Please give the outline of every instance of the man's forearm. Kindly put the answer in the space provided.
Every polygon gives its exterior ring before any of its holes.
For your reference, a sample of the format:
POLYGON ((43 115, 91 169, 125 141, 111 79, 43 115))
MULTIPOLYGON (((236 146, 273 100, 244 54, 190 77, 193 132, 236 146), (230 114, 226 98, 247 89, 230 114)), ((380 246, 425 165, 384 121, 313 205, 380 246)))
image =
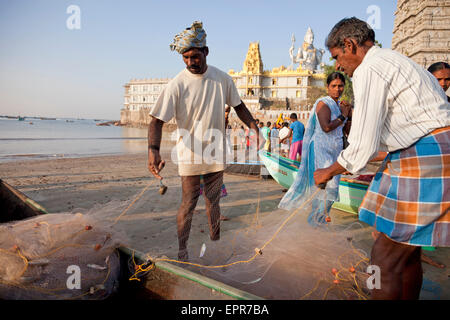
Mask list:
POLYGON ((254 119, 250 112, 243 102, 241 102, 241 104, 234 108, 235 111, 239 119, 243 122, 251 129, 255 130, 255 132, 258 132, 258 128, 254 119))
POLYGON ((152 117, 152 118, 149 125, 148 132, 148 148, 155 148, 159 149, 161 142, 162 132, 162 128, 164 124, 164 122, 156 118, 152 117))
POLYGON ((347 169, 342 166, 336 161, 335 163, 334 163, 329 167, 327 169, 330 175, 333 177, 337 175, 347 171, 347 169))

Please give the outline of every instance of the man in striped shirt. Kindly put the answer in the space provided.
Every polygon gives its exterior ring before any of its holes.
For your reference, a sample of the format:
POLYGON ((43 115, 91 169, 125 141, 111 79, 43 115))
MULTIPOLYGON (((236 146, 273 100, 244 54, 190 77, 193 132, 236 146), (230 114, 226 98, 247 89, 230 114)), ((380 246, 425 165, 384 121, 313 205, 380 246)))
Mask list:
POLYGON ((375 33, 366 22, 353 17, 341 20, 333 27, 326 41, 326 45, 336 62, 336 68, 351 77, 355 99, 351 130, 348 138, 349 146, 343 150, 334 164, 327 168, 317 170, 314 175, 316 185, 324 184, 334 176, 345 171, 356 173, 365 167, 368 161, 380 151, 389 152, 371 184, 359 211, 359 219, 373 226, 380 232, 373 246, 371 256, 371 264, 379 266, 381 271, 381 288, 372 290, 372 299, 418 299, 422 283, 421 246, 450 246, 450 105, 437 80, 427 71, 408 58, 392 50, 375 47, 375 33))

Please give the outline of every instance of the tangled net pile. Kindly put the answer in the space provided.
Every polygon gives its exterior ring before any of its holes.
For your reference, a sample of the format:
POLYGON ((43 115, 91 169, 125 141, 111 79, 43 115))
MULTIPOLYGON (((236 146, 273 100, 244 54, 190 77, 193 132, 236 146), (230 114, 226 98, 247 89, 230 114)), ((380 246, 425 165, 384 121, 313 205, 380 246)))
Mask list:
POLYGON ((120 263, 118 254, 116 250, 124 241, 124 237, 105 223, 91 215, 79 213, 60 213, 56 214, 46 214, 20 221, 16 221, 0 225, 0 299, 102 299, 107 297, 116 290, 120 271, 120 263), (81 277, 77 283, 77 274, 81 277))
MULTIPOLYGON (((148 260, 146 264, 130 266, 138 271, 132 276, 134 280, 152 271, 154 266, 147 263, 163 261, 175 264, 264 298, 271 299, 368 299, 370 295, 366 282, 369 276, 367 269, 369 262, 367 251, 372 240, 368 228, 358 221, 354 214, 338 214, 323 224, 310 225, 307 220, 314 208, 312 204, 313 200, 322 200, 325 196, 325 191, 318 189, 310 198, 296 210, 288 211, 282 210, 261 214, 259 199, 254 200, 257 204, 256 211, 246 213, 246 226, 233 231, 223 232, 219 241, 212 241, 208 239, 203 243, 190 241, 188 245, 189 261, 179 261, 175 254, 173 258, 165 256, 170 247, 177 247, 176 243, 153 244, 146 252, 148 260)), ((143 196, 134 205, 128 214, 134 211, 141 213, 151 206, 143 196)), ((231 208, 222 207, 221 212, 226 215, 231 208)), ((173 229, 167 231, 176 234, 175 223, 173 229)))

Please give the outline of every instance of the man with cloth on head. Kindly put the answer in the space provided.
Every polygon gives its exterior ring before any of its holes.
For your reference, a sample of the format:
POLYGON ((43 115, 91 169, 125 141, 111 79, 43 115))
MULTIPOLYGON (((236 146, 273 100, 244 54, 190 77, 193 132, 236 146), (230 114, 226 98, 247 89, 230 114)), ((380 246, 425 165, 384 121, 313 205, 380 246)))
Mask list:
POLYGON ((150 111, 151 120, 149 125, 148 142, 148 167, 151 173, 158 179, 163 179, 159 174, 166 162, 161 159, 160 148, 162 130, 163 124, 175 117, 179 135, 177 143, 178 172, 181 177, 182 195, 182 202, 177 214, 177 229, 179 248, 178 258, 184 261, 188 260, 187 244, 190 231, 192 218, 200 193, 200 176, 203 176, 205 202, 211 240, 220 240, 220 210, 219 203, 226 159, 225 152, 225 121, 224 117, 226 106, 233 107, 240 120, 257 133, 259 131, 252 116, 241 99, 232 79, 229 75, 213 66, 207 64, 206 60, 209 50, 206 44, 206 34, 201 21, 194 21, 192 26, 176 35, 170 49, 180 53, 186 66, 162 91, 155 105, 150 111))
POLYGON ((422 284, 421 246, 450 246, 450 105, 436 78, 412 60, 395 51, 375 46, 375 32, 367 23, 354 17, 341 20, 333 28, 327 38, 326 45, 336 62, 336 69, 342 71, 352 78, 354 94, 354 106, 351 129, 348 138, 349 146, 340 153, 336 162, 329 167, 316 170, 314 176, 316 186, 325 183, 334 176, 345 171, 357 173, 380 151, 387 151, 388 155, 372 181, 359 210, 359 219, 375 227, 379 234, 373 245, 370 264, 380 267, 380 288, 373 288, 371 295, 373 299, 418 299, 422 284))

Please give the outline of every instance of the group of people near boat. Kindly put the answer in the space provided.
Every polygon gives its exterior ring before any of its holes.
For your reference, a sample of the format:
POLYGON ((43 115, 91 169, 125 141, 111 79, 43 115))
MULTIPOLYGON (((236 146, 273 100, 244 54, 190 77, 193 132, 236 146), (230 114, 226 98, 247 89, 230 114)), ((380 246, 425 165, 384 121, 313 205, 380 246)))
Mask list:
MULTIPOLYGON (((328 96, 316 100, 307 124, 298 140, 300 127, 293 118, 286 140, 292 138, 294 147, 288 157, 297 159, 301 154, 301 163, 296 179, 279 204, 280 208, 289 209, 296 208, 319 187, 324 189, 328 201, 317 203, 308 221, 313 225, 321 225, 338 195, 339 175, 345 172, 358 173, 371 161, 384 153, 385 157, 368 190, 359 210, 359 219, 375 228, 377 232, 371 254, 371 264, 379 266, 381 273, 381 288, 371 290, 372 299, 418 299, 422 283, 421 246, 450 246, 450 104, 445 93, 450 83, 448 64, 440 63, 429 72, 408 58, 390 49, 383 49, 375 45, 375 31, 365 22, 354 17, 341 20, 331 30, 325 43, 336 63, 336 71, 327 78, 328 96), (346 80, 341 71, 353 80, 354 104, 340 100, 346 80), (343 135, 347 136, 348 146, 343 148, 343 135)), ((148 138, 148 168, 156 178, 162 179, 160 173, 165 164, 159 152, 163 124, 175 117, 178 127, 190 133, 195 141, 200 141, 203 150, 213 142, 198 135, 196 127, 219 130, 225 136, 226 126, 223 115, 233 108, 240 120, 255 133, 252 137, 258 146, 269 148, 255 120, 241 99, 233 81, 228 74, 206 63, 209 50, 206 44, 206 34, 201 22, 196 21, 188 28, 176 35, 170 48, 180 53, 186 66, 164 89, 150 113, 151 119, 148 138)), ((225 163, 185 161, 178 163, 182 189, 182 198, 177 217, 179 251, 178 258, 184 261, 189 260, 187 246, 192 218, 202 187, 210 229, 210 239, 215 241, 220 239, 220 201, 225 163)), ((189 146, 179 142, 176 153, 183 159, 194 159, 194 153, 189 146)), ((268 138, 270 131, 264 129, 268 138)))

